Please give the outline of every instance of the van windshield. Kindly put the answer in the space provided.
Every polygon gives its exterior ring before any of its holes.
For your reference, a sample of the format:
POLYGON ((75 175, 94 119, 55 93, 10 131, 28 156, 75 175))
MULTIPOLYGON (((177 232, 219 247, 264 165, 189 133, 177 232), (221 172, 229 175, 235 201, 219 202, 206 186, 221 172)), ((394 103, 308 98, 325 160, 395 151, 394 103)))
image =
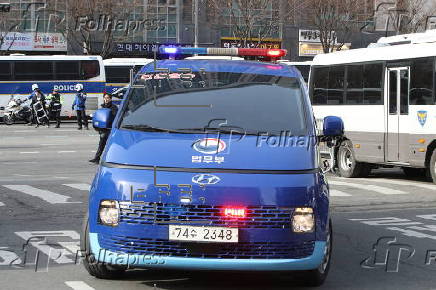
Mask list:
POLYGON ((206 72, 202 71, 187 73, 150 73, 139 75, 134 85, 131 89, 122 116, 120 127, 128 129, 138 130, 171 131, 182 133, 196 133, 213 128, 225 131, 230 129, 234 132, 242 131, 248 134, 258 134, 263 133, 278 134, 285 132, 290 135, 307 135, 307 131, 304 107, 304 100, 300 83, 296 78, 268 75, 226 72, 206 72))

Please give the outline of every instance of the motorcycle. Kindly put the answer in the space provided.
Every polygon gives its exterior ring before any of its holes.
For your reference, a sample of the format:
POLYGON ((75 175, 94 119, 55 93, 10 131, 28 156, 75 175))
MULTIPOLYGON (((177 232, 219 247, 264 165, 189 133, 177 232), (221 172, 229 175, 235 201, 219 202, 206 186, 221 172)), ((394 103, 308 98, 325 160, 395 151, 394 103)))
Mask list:
POLYGON ((24 103, 27 102, 20 99, 16 99, 12 95, 7 105, 4 110, 5 110, 3 118, 3 122, 7 125, 12 125, 14 122, 19 121, 24 121, 27 123, 31 122, 32 113, 31 108, 27 105, 24 103))

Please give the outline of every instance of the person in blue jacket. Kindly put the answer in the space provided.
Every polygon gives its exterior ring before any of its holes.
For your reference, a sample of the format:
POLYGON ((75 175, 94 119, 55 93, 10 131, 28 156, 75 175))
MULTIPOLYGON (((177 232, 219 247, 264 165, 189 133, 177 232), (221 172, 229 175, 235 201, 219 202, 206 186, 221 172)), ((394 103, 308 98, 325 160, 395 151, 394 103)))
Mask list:
POLYGON ((77 93, 72 105, 72 110, 76 110, 77 116, 78 130, 82 130, 82 123, 87 131, 88 130, 89 130, 88 124, 88 120, 86 114, 86 107, 85 105, 87 96, 85 92, 83 90, 83 85, 79 83, 75 85, 75 89, 77 93))

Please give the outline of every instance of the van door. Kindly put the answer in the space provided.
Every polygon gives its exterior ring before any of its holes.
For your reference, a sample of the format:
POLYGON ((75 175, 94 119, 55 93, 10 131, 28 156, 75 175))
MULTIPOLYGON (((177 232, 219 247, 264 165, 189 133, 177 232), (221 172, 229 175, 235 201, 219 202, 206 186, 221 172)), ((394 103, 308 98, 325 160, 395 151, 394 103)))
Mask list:
POLYGON ((408 131, 409 99, 409 91, 410 67, 398 67, 396 68, 387 68, 387 108, 387 130, 385 147, 386 161, 391 162, 395 162, 408 163, 408 151, 409 147, 408 136, 408 131))

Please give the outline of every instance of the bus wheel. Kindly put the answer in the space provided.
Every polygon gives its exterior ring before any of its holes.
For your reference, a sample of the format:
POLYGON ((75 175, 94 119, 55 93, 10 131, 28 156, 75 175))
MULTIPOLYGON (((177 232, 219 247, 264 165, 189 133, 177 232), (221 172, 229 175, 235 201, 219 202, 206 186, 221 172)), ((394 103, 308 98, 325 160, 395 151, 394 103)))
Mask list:
POLYGON ((356 177, 365 177, 369 175, 371 168, 368 164, 355 161, 354 151, 353 151, 351 142, 345 139, 341 144, 338 150, 337 157, 338 165, 340 176, 349 178, 356 177))
POLYGON ((304 279, 305 285, 314 287, 321 286, 324 282, 327 277, 330 266, 331 260, 332 248, 333 238, 332 227, 332 223, 329 219, 329 226, 326 239, 326 245, 324 251, 324 258, 322 262, 318 268, 313 270, 304 271, 304 279))
POLYGON ((84 266, 88 273, 93 276, 100 279, 116 279, 121 277, 124 273, 126 269, 118 266, 113 266, 109 264, 97 261, 94 255, 90 250, 89 239, 89 222, 88 215, 86 215, 82 229, 82 232, 80 242, 80 249, 82 254, 84 266))
POLYGON ((431 178, 434 184, 435 182, 436 184, 436 148, 434 151, 433 149, 432 155, 430 161, 429 169, 431 178))

